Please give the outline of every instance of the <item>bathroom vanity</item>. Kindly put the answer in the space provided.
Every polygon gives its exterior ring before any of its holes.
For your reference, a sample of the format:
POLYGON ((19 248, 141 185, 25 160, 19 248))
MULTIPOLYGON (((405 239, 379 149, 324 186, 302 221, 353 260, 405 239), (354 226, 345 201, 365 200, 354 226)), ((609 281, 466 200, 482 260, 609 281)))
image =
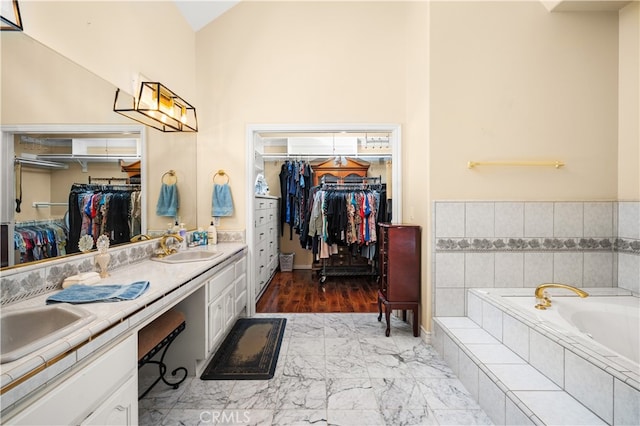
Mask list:
MULTIPOLYGON (((215 248, 205 247, 190 250, 218 250, 224 253, 210 260, 179 263, 162 263, 147 259, 113 271, 101 284, 125 284, 142 280, 150 281, 150 289, 135 300, 107 303, 92 303, 81 306, 95 315, 95 319, 81 328, 60 339, 16 360, 0 365, 2 392, 0 402, 2 408, 1 423, 18 425, 57 424, 138 424, 138 355, 137 338, 139 330, 173 307, 182 311, 186 318, 186 329, 178 338, 181 342, 173 345, 167 355, 168 363, 171 369, 178 363, 187 367, 189 375, 199 374, 237 318, 245 311, 247 300, 246 260, 247 250, 243 243, 222 243, 215 248)), ((10 305, 7 309, 23 309, 44 305, 48 294, 10 305)))

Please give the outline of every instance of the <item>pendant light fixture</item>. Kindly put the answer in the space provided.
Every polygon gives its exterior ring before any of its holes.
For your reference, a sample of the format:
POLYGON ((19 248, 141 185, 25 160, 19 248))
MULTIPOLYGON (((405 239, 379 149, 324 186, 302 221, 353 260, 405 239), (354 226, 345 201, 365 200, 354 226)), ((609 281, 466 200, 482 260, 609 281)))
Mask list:
POLYGON ((0 0, 0 30, 5 31, 23 31, 21 16, 19 6, 17 0, 0 0))
POLYGON ((165 86, 158 82, 148 82, 142 81, 140 85, 140 90, 137 98, 129 95, 117 88, 114 103, 114 111, 136 121, 164 132, 197 132, 197 118, 195 108, 187 102, 165 86))

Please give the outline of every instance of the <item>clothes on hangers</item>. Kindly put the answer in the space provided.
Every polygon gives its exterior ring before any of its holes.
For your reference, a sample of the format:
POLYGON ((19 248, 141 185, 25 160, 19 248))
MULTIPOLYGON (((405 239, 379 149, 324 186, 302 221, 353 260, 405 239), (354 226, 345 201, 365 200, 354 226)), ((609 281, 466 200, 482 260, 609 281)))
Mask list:
POLYGON ((309 196, 310 182, 312 182, 312 170, 309 164, 304 161, 291 161, 287 160, 282 164, 279 176, 282 199, 280 205, 281 236, 284 232, 284 223, 289 224, 290 234, 290 239, 293 239, 293 231, 300 235, 301 243, 304 248, 307 241, 306 233, 301 232, 301 228, 304 226, 306 207, 309 196))
POLYGON ((362 183, 353 182, 342 184, 330 183, 324 183, 317 187, 311 188, 307 206, 306 223, 307 235, 312 241, 309 245, 316 259, 325 259, 337 251, 337 245, 349 246, 352 254, 364 256, 373 261, 376 259, 377 223, 383 220, 386 214, 386 190, 384 184, 371 184, 367 182, 372 178, 364 178, 362 183))
POLYGON ((68 231, 62 219, 55 220, 31 221, 16 224, 14 232, 14 248, 20 252, 20 263, 28 262, 65 255, 68 236, 68 231))
POLYGON ((140 233, 138 226, 141 221, 140 215, 134 216, 135 212, 139 212, 141 208, 139 204, 141 195, 140 185, 109 185, 87 184, 73 184, 69 196, 69 236, 68 253, 74 253, 79 251, 78 242, 83 235, 91 235, 95 242, 100 235, 108 235, 111 244, 128 242, 132 236, 140 233))

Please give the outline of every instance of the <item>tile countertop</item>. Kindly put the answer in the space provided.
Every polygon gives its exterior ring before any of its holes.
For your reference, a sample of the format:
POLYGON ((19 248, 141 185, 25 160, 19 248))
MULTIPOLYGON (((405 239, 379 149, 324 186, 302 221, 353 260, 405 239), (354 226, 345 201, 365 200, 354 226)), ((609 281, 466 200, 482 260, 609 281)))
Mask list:
MULTIPOLYGON (((15 361, 5 363, 0 365, 1 406, 3 411, 33 390, 43 385, 94 351, 130 330, 141 327, 200 287, 203 283, 195 278, 223 263, 246 248, 245 243, 220 243, 214 246, 191 248, 187 250, 209 250, 222 251, 224 254, 211 260, 171 264, 148 259, 110 272, 110 276, 102 280, 96 285, 125 284, 146 280, 150 283, 148 290, 137 299, 126 301, 82 304, 78 305, 96 315, 93 321, 65 337, 15 361)), ((2 310, 17 310, 45 305, 47 297, 54 293, 49 293, 8 306, 2 310)))

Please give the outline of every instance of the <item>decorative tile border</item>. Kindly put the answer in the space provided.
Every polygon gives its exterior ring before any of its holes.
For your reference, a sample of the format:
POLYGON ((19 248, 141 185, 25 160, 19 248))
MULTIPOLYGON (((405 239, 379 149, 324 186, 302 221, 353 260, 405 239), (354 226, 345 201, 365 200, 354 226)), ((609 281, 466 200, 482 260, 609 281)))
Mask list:
MULTIPOLYGON (((14 270, 10 269, 2 272, 0 283, 0 306, 4 306, 27 299, 61 288, 62 282, 66 277, 80 273, 96 270, 94 257, 96 253, 92 252, 85 254, 79 254, 71 257, 52 259, 43 264, 38 263, 24 266, 14 270)), ((159 239, 139 242, 120 247, 114 247, 109 250, 111 257, 108 269, 110 271, 150 258, 159 247, 159 239)), ((245 230, 238 231, 218 231, 218 238, 219 242, 245 242, 245 230)))
MULTIPOLYGON (((43 264, 38 263, 24 266, 14 270, 3 271, 0 281, 0 306, 4 306, 61 288, 62 282, 66 277, 80 273, 96 270, 94 257, 96 253, 92 252, 85 254, 79 254, 74 256, 51 260, 43 264)), ((151 240, 127 245, 121 248, 115 247, 110 249, 111 259, 108 269, 111 271, 124 266, 135 263, 150 257, 158 247, 158 240, 151 240)))
POLYGON ((640 240, 633 239, 617 238, 616 241, 616 251, 623 253, 633 254, 640 255, 640 240))
POLYGON ((436 240, 436 252, 468 252, 506 251, 508 252, 515 251, 610 251, 615 250, 615 246, 617 241, 611 238, 499 238, 450 238, 436 240))

